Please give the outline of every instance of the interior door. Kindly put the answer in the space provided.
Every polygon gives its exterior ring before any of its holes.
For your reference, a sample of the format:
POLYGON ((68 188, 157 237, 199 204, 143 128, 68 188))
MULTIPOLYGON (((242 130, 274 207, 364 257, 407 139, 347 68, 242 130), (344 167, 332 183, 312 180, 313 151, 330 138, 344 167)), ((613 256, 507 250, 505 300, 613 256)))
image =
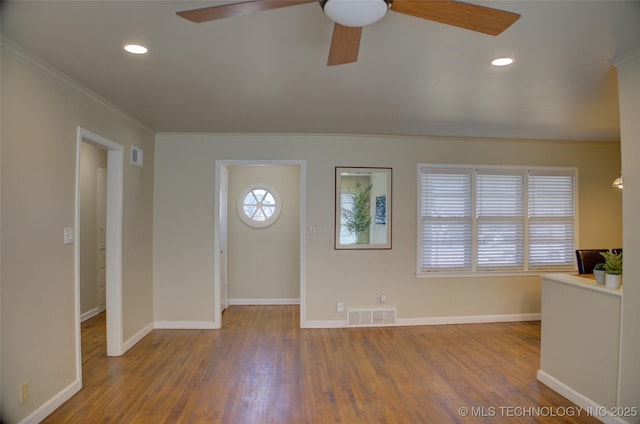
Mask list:
POLYGON ((227 263, 227 236, 228 214, 228 169, 225 167, 221 167, 220 172, 220 187, 219 212, 220 248, 219 257, 220 271, 221 305, 221 311, 224 311, 228 305, 228 286, 227 263))
POLYGON ((97 300, 97 305, 100 312, 106 310, 106 204, 107 182, 107 169, 97 168, 97 217, 96 221, 97 239, 97 300))

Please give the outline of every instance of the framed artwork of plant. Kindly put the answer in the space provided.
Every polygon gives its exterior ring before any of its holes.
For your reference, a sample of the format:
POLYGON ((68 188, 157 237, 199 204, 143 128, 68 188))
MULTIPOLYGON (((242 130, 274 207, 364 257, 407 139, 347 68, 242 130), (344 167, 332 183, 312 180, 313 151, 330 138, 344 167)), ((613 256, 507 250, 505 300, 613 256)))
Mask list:
POLYGON ((391 249, 391 221, 392 168, 335 167, 335 249, 391 249))

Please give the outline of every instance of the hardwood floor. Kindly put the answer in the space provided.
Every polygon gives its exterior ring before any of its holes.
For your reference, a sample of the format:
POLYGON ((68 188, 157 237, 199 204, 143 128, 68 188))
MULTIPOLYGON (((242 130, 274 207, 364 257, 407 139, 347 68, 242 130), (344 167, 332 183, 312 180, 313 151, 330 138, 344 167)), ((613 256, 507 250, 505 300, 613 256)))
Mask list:
POLYGON ((48 423, 180 423, 458 423, 490 422, 599 423, 583 411, 581 416, 566 416, 572 411, 577 415, 577 407, 536 380, 539 364, 540 324, 536 322, 353 329, 300 329, 298 306, 232 306, 224 313, 222 330, 155 330, 122 357, 107 358, 104 337, 104 314, 83 323, 83 389, 43 422, 48 423), (461 408, 467 408, 468 416, 461 414, 461 408))

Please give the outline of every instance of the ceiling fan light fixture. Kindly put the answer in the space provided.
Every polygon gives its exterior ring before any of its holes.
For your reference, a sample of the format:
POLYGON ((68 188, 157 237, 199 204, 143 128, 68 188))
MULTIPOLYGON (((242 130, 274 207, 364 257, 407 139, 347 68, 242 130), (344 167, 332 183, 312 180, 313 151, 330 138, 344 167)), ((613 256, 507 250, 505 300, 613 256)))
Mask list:
POLYGON ((362 27, 376 22, 386 15, 389 8, 387 1, 383 0, 327 0, 321 3, 325 14, 333 21, 341 25, 351 27, 362 27))

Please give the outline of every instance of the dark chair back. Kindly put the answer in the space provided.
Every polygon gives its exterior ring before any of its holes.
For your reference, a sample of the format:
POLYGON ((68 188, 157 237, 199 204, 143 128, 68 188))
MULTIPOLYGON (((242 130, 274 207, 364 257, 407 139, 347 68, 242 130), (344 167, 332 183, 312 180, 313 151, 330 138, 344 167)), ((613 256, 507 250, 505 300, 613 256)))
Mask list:
POLYGON ((613 250, 612 248, 612 253, 617 254, 622 254, 622 248, 614 248, 613 250))
POLYGON ((609 249, 583 249, 581 250, 576 250, 576 256, 579 274, 593 274, 593 270, 594 266, 598 263, 604 263, 605 261, 604 257, 599 253, 604 252, 609 252, 609 249))

